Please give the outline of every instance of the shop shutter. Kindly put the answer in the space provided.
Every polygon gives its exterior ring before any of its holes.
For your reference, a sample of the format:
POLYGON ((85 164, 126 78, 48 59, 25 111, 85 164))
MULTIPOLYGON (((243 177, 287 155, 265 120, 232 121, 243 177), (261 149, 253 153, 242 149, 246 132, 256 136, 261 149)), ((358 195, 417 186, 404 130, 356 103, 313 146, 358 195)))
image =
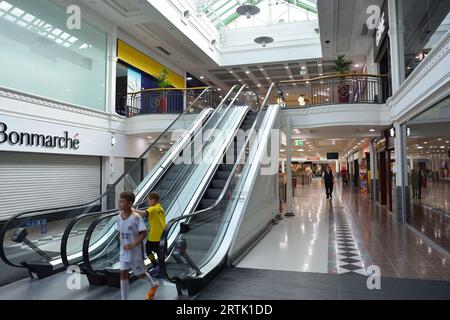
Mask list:
POLYGON ((17 213, 27 211, 82 204, 95 199, 100 195, 101 185, 101 157, 63 155, 7 152, 0 152, 0 220, 4 220, 17 213))

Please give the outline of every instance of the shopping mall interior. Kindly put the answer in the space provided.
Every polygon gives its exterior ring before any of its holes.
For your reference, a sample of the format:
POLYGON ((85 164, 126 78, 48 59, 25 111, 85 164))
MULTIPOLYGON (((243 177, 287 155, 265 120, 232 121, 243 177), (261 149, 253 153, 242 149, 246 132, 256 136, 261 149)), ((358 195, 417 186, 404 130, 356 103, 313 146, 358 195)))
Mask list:
POLYGON ((32 0, 0 0, 0 199, 0 300, 255 300, 450 300, 450 0, 32 0), (126 212, 139 221, 123 231, 126 212), (124 207, 130 193, 134 196, 128 209, 124 207), (127 256, 137 251, 138 262, 127 256))

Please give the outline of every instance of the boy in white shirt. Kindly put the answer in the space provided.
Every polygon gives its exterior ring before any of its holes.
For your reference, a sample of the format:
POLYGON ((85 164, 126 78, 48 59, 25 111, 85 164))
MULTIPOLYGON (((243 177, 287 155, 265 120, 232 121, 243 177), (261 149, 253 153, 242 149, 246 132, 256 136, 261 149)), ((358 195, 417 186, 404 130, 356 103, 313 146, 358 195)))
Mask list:
POLYGON ((122 300, 127 300, 129 288, 129 272, 131 269, 138 279, 140 279, 144 281, 149 289, 146 296, 146 300, 152 300, 158 287, 158 285, 146 271, 144 262, 145 258, 145 253, 143 241, 146 241, 147 231, 143 218, 138 214, 133 212, 133 205, 135 201, 135 195, 131 192, 121 192, 119 200, 119 209, 121 210, 117 222, 117 228, 120 238, 120 281, 122 300))

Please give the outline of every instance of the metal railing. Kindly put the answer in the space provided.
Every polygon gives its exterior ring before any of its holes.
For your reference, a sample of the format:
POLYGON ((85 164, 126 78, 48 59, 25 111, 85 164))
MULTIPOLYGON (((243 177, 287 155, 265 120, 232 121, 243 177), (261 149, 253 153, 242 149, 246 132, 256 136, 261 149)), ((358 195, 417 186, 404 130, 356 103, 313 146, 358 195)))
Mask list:
POLYGON ((116 95, 116 112, 121 115, 128 117, 150 114, 158 114, 163 113, 178 114, 183 112, 187 106, 191 105, 195 102, 198 104, 204 104, 205 108, 220 102, 220 93, 217 89, 210 87, 196 87, 194 88, 164 88, 148 89, 124 95, 116 95))
MULTIPOLYGON (((279 81, 279 88, 282 102, 284 107, 291 108, 306 107, 330 104, 343 104, 364 103, 383 104, 390 96, 390 89, 388 77, 384 75, 354 74, 347 74, 345 75, 337 75, 321 77, 312 79, 279 81)), ((278 98, 278 94, 272 98, 272 100, 278 98)))

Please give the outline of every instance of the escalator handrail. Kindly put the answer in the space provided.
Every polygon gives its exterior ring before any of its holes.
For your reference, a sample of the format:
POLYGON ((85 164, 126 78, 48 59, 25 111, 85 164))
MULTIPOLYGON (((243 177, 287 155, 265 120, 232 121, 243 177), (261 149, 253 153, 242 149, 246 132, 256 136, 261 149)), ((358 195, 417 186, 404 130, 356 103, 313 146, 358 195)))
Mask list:
MULTIPOLYGON (((80 209, 97 202, 109 194, 131 171, 135 169, 140 162, 144 157, 154 146, 164 134, 168 132, 175 123, 183 116, 188 113, 194 104, 207 92, 214 87, 210 86, 204 89, 197 99, 186 108, 158 137, 155 141, 151 143, 147 149, 143 152, 139 158, 134 161, 133 165, 129 168, 111 185, 96 199, 83 204, 58 207, 47 209, 35 210, 17 213, 8 219, 0 230, 0 258, 8 265, 21 268, 25 268, 26 266, 19 264, 15 264, 8 259, 4 251, 4 246, 5 236, 13 222, 22 216, 35 213, 39 216, 46 214, 51 214, 52 212, 71 209, 80 209)), ((238 86, 236 85, 230 89, 230 92, 238 86)), ((218 109, 222 106, 222 102, 217 108, 218 109)))
MULTIPOLYGON (((89 252, 90 242, 93 232, 99 223, 100 224, 103 220, 116 216, 118 209, 114 209, 115 212, 100 217, 95 220, 89 227, 84 236, 82 252, 84 265, 85 270, 94 276, 96 274, 95 270, 91 267, 89 256, 89 252)), ((233 106, 236 100, 247 86, 247 84, 243 84, 239 90, 228 106, 229 107, 233 106)), ((221 103, 221 106, 216 109, 222 108, 222 104, 225 102, 229 95, 235 88, 237 86, 233 86, 233 87, 226 96, 221 103)), ((220 123, 225 115, 224 113, 216 123, 220 123)), ((206 138, 205 141, 209 141, 206 138)))
MULTIPOLYGON (((116 208, 105 211, 94 212, 78 216, 72 219, 66 228, 63 234, 61 241, 61 259, 64 266, 68 267, 70 264, 67 258, 67 246, 68 240, 72 232, 73 227, 81 220, 92 216, 99 215, 103 216, 112 213, 116 214, 118 209, 116 208)), ((180 175, 178 177, 175 183, 172 184, 170 188, 161 201, 163 201, 169 197, 172 193, 175 187, 186 172, 187 168, 184 168, 180 175)), ((223 106, 225 102, 229 97, 237 86, 238 85, 234 85, 229 91, 218 106, 215 112, 219 111, 223 106)), ((161 178, 155 181, 149 189, 152 189, 160 180, 165 174, 161 174, 161 178)), ((139 204, 135 205, 136 208, 140 206, 147 200, 142 200, 139 204)), ((190 105, 193 105, 201 96, 200 96, 190 105)))
MULTIPOLYGON (((225 196, 232 179, 234 176, 238 167, 239 166, 247 145, 250 139, 250 135, 248 135, 244 144, 238 156, 228 179, 223 188, 221 193, 217 200, 209 207, 195 212, 191 214, 185 215, 175 218, 171 220, 167 223, 162 235, 158 251, 158 255, 160 259, 159 264, 160 269, 165 278, 171 282, 175 283, 176 279, 170 277, 167 272, 165 265, 167 254, 168 236, 172 228, 180 221, 188 219, 199 216, 207 212, 214 210, 218 206, 225 196)), ((249 131, 253 132, 261 114, 260 112, 266 104, 273 88, 278 83, 273 82, 270 87, 261 106, 258 109, 258 115, 249 131)))

